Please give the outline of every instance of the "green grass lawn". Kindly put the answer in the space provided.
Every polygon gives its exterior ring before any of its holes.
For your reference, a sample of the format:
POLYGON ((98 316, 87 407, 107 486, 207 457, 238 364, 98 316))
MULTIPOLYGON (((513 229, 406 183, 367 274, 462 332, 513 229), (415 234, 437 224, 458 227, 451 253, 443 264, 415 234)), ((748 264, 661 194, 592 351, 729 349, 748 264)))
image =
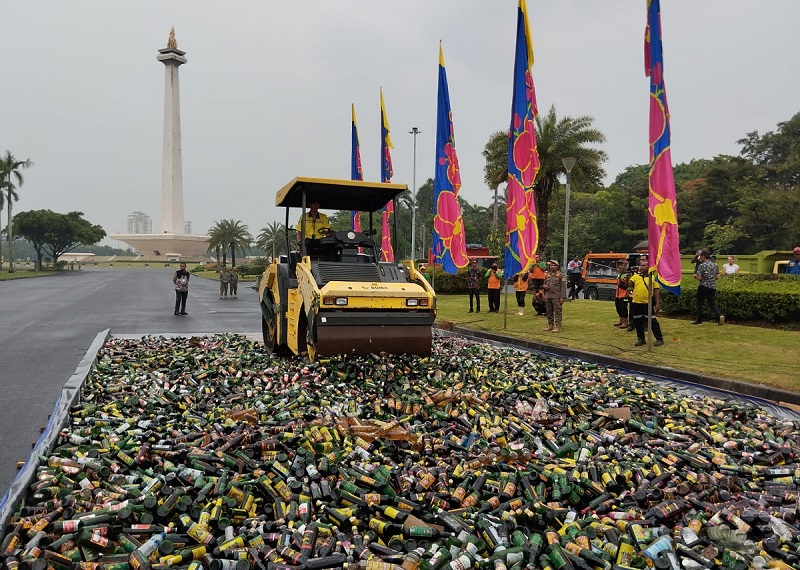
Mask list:
POLYGON ((52 271, 43 271, 37 272, 32 269, 26 268, 19 268, 15 267, 14 273, 10 273, 7 269, 0 270, 0 280, 6 280, 33 277, 41 277, 55 274, 58 272, 52 271))
MULTIPOLYGON (((729 323, 721 327, 710 321, 700 326, 690 325, 691 319, 658 317, 666 344, 647 352, 647 346, 635 347, 636 333, 623 331, 611 325, 618 320, 613 302, 581 300, 564 303, 563 330, 559 333, 544 332, 547 317, 537 316, 530 306, 526 307, 524 316, 518 316, 514 294, 508 294, 508 314, 505 328, 503 313, 505 300, 501 299, 501 313, 468 313, 469 302, 467 295, 437 295, 438 320, 453 322, 456 326, 608 355, 627 360, 680 369, 717 377, 732 379, 800 392, 800 378, 797 371, 797 356, 800 344, 800 332, 764 326, 748 326, 729 323)), ((482 299, 484 312, 487 306, 485 294, 482 299)))

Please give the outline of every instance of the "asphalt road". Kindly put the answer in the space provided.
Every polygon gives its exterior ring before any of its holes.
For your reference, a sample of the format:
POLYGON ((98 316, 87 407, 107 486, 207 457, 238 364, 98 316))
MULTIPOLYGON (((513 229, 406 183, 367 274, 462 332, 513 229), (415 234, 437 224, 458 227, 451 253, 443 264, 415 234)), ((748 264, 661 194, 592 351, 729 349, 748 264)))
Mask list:
POLYGON ((219 300, 217 281, 191 277, 186 316, 174 316, 174 289, 171 280, 174 269, 151 268, 90 268, 47 277, 4 281, 0 282, 0 497, 16 475, 16 462, 27 458, 47 421, 62 387, 73 373, 98 333, 106 329, 115 335, 181 334, 222 332, 257 333, 260 339, 260 316, 256 292, 249 283, 239 282, 239 300, 219 300))

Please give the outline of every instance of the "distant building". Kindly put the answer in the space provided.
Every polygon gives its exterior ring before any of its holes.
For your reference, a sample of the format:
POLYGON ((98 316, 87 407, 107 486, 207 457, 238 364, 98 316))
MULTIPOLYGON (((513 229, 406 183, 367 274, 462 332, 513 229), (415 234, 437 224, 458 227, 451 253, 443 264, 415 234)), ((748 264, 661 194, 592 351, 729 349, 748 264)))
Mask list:
POLYGON ((190 221, 185 221, 184 224, 184 233, 187 234, 192 234, 192 222, 190 221))
POLYGON ((149 215, 140 211, 136 211, 129 215, 128 214, 127 223, 127 234, 152 234, 152 221, 149 215))

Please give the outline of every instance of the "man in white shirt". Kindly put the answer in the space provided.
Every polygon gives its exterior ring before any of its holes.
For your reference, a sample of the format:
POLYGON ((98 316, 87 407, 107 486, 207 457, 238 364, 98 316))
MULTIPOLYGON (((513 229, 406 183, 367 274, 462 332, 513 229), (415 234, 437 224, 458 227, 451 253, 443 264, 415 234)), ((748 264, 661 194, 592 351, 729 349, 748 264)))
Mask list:
POLYGON ((582 288, 580 281, 581 280, 582 264, 579 257, 577 255, 567 264, 567 273, 569 293, 569 299, 577 299, 579 293, 582 288))

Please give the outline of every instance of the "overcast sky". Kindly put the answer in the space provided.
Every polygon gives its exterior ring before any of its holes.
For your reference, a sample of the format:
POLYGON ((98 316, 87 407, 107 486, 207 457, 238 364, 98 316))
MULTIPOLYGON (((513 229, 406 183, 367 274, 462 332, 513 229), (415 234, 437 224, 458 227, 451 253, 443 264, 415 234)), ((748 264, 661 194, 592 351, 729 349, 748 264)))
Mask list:
MULTIPOLYGON (((380 140, 379 89, 382 85, 393 142, 394 182, 412 185, 413 159, 411 127, 417 126, 416 186, 433 176, 439 39, 443 42, 464 196, 469 202, 488 206, 491 194, 483 181, 483 147, 492 133, 509 127, 517 0, 457 0, 243 1, 165 0, 52 2, 13 0, 4 3, 0 32, 0 149, 33 161, 14 212, 33 209, 79 210, 109 233, 125 233, 127 215, 138 209, 151 215, 156 233, 160 226, 164 66, 155 59, 174 25, 179 48, 189 60, 180 70, 185 216, 197 234, 205 231, 219 218, 241 219, 255 236, 267 222, 284 220, 274 205, 275 191, 295 176, 350 178, 350 104, 355 103, 365 179, 379 180, 380 140)), ((675 162, 740 152, 736 141, 751 131, 768 132, 800 110, 800 2, 796 0, 662 0, 666 84, 672 119, 672 155, 675 162)), ((535 55, 534 78, 541 111, 555 105, 558 115, 590 115, 607 138, 607 184, 629 165, 647 163, 648 81, 643 72, 644 0, 527 0, 535 55)))

